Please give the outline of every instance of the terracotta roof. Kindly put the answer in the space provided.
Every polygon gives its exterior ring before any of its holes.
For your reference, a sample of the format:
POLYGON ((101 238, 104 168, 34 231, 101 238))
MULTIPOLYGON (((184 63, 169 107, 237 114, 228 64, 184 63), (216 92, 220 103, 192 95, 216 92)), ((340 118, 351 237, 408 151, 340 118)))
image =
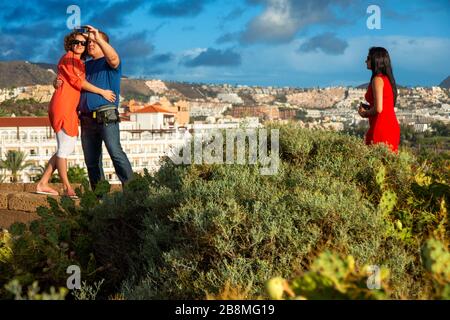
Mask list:
POLYGON ((175 114, 175 112, 170 111, 160 106, 159 102, 158 104, 151 105, 135 111, 132 113, 170 113, 175 114))
POLYGON ((51 127, 50 122, 48 117, 0 117, 0 127, 51 127))

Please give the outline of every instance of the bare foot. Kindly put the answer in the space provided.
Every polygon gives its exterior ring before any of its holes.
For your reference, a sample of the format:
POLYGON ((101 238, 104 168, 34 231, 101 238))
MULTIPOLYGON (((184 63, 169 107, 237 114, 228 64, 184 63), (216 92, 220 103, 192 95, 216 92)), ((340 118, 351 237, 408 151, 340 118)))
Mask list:
POLYGON ((59 195, 59 193, 58 192, 47 185, 38 184, 36 188, 36 193, 42 194, 55 195, 59 195))
POLYGON ((78 198, 75 192, 72 188, 69 188, 64 191, 64 195, 70 197, 74 199, 78 198))

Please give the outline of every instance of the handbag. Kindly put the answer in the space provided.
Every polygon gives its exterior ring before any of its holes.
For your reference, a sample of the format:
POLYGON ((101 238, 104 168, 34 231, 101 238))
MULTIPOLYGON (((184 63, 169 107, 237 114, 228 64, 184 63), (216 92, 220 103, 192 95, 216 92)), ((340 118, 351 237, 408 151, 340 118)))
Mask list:
POLYGON ((116 106, 114 105, 106 105, 99 108, 93 112, 93 118, 96 119, 97 123, 100 124, 106 124, 111 123, 120 122, 119 112, 118 111, 116 106))

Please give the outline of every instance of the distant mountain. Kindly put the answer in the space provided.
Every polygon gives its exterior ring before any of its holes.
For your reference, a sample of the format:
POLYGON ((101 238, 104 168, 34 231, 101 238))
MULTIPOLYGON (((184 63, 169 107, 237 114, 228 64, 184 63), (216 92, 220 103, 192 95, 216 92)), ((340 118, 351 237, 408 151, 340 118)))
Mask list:
POLYGON ((203 86, 199 84, 188 83, 167 81, 165 84, 169 90, 174 90, 182 95, 187 98, 192 100, 197 99, 203 99, 211 95, 216 96, 216 94, 214 94, 210 93, 208 89, 203 88, 203 86))
MULTIPOLYGON (((57 70, 57 66, 53 64, 43 63, 33 63, 26 61, 0 61, 0 88, 6 88, 44 84, 51 84, 55 78, 57 70)), ((128 98, 147 100, 150 96, 154 94, 145 83, 146 79, 133 79, 123 76, 121 86, 121 94, 128 98)), ((200 85, 177 82, 165 82, 171 92, 187 98, 194 99, 203 98, 210 94, 207 89, 203 89, 200 85)))
POLYGON ((365 83, 363 84, 362 84, 356 87, 358 89, 367 89, 369 84, 370 83, 365 83))
POLYGON ((439 84, 439 87, 443 88, 450 89, 450 76, 449 76, 439 84))
POLYGON ((56 75, 57 71, 57 66, 56 64, 42 63, 31 63, 38 66, 44 69, 49 70, 53 70, 55 73, 56 75))
POLYGON ((46 66, 42 67, 38 64, 30 63, 26 61, 0 61, 0 88, 6 88, 13 87, 34 85, 41 84, 51 84, 55 77, 54 71, 49 71, 46 69, 51 69, 48 64, 40 64, 46 66))
POLYGON ((145 96, 149 96, 153 94, 149 87, 145 85, 145 80, 135 79, 131 79, 122 77, 121 86, 121 95, 126 96, 130 95, 145 96))

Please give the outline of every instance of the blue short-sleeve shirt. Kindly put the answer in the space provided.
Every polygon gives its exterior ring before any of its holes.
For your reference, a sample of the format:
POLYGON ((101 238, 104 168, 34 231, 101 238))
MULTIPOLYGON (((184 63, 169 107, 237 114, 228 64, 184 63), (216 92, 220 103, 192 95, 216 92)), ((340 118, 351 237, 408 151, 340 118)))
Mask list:
POLYGON ((112 90, 116 96, 116 101, 112 103, 102 97, 101 95, 82 90, 79 105, 79 112, 92 112, 99 108, 100 106, 113 104, 118 107, 119 103, 120 88, 120 84, 122 72, 121 67, 122 63, 120 62, 119 66, 115 69, 108 64, 106 58, 102 57, 103 58, 89 60, 85 63, 86 75, 86 81, 100 88, 107 90, 112 90))

